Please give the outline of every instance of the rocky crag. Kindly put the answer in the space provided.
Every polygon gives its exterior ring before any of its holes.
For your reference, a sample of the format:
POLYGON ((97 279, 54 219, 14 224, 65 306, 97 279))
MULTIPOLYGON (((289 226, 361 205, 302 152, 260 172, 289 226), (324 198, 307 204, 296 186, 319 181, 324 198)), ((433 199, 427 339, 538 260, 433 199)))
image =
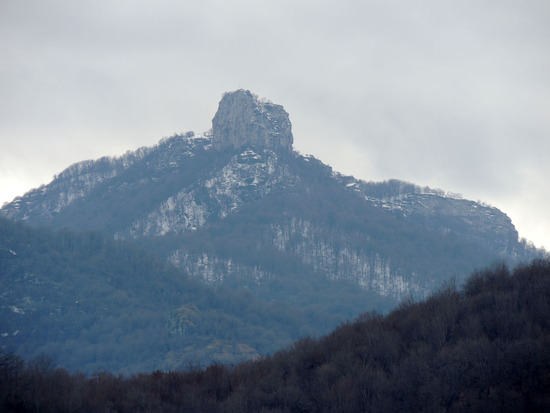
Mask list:
POLYGON ((268 149, 278 152, 282 150, 288 151, 292 150, 293 138, 289 116, 282 106, 260 99, 249 91, 239 90, 231 93, 226 93, 220 102, 218 110, 212 121, 213 130, 212 145, 218 149, 230 147, 237 149, 244 147, 254 148, 263 150, 268 149))

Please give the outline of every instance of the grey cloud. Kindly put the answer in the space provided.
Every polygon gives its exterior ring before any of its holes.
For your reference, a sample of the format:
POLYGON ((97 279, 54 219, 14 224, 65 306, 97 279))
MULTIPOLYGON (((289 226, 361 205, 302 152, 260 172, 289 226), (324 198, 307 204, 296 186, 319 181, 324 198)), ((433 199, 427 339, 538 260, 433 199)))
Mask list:
POLYGON ((548 163, 550 122, 548 118, 550 46, 550 5, 544 1, 484 1, 440 2, 427 0, 411 3, 399 1, 287 1, 273 2, 208 0, 200 2, 163 0, 158 2, 8 1, 0 5, 0 46, 4 63, 0 68, 0 137, 4 149, 0 157, 0 165, 15 165, 7 172, 0 168, 0 180, 10 187, 18 175, 29 185, 39 185, 71 162, 155 143, 160 137, 188 129, 207 130, 223 91, 246 88, 285 106, 294 125, 295 146, 302 152, 312 153, 339 170, 366 179, 398 178, 438 187, 491 202, 505 211, 509 205, 522 235, 537 234, 536 243, 550 245, 550 239, 540 235, 539 222, 547 222, 548 188, 543 179, 550 174, 548 163), (524 212, 518 205, 518 196, 526 199, 524 212), (30 154, 29 147, 40 149, 30 154))

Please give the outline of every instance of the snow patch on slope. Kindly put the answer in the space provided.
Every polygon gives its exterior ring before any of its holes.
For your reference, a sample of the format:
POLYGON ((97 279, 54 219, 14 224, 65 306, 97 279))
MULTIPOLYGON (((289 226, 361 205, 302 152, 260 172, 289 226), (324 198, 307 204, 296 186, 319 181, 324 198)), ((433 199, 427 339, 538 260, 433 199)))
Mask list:
POLYGON ((345 240, 339 238, 338 234, 332 234, 331 236, 321 235, 319 228, 308 221, 292 218, 286 225, 274 224, 270 227, 273 245, 280 250, 291 253, 299 257, 301 261, 326 274, 330 279, 343 279, 355 282, 363 288, 374 291, 382 296, 389 296, 400 299, 411 293, 424 296, 428 290, 414 274, 407 275, 400 272, 398 268, 393 267, 390 260, 377 253, 369 254, 363 250, 350 248, 346 246, 345 240))
POLYGON ((259 199, 283 184, 291 184, 289 172, 278 163, 277 155, 271 151, 265 151, 261 154, 251 150, 246 150, 232 158, 230 162, 218 171, 214 171, 210 178, 199 181, 165 200, 145 218, 137 221, 132 224, 127 234, 131 237, 148 236, 163 236, 170 232, 177 233, 183 233, 201 228, 207 223, 219 220, 234 212, 246 202, 259 199))

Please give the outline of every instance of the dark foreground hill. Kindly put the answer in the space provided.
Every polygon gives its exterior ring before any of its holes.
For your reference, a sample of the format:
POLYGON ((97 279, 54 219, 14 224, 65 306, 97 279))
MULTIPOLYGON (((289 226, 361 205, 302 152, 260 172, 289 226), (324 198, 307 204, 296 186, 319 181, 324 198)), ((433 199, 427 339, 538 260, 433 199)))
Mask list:
POLYGON ((445 411, 450 412, 541 412, 550 410, 550 261, 539 260, 510 272, 505 266, 474 273, 460 290, 451 283, 420 303, 407 302, 386 316, 370 313, 365 314, 352 323, 344 324, 329 335, 319 339, 303 338, 285 350, 257 361, 242 363, 232 367, 215 364, 203 370, 142 374, 126 377, 97 372, 91 378, 53 368, 44 358, 26 364, 11 353, 0 357, 0 411, 20 411, 67 412, 71 411, 166 412, 358 412, 362 411, 391 412, 445 411))

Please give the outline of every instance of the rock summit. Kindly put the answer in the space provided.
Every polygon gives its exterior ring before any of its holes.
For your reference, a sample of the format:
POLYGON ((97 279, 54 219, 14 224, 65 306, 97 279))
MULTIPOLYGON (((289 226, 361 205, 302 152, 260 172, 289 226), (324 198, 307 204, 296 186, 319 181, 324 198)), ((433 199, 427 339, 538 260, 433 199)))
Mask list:
POLYGON ((236 91, 225 93, 220 102, 218 110, 212 121, 213 131, 213 147, 220 149, 231 147, 238 148, 247 146, 259 149, 268 149, 276 151, 287 150, 292 150, 293 138, 289 116, 282 106, 271 102, 260 99, 249 91, 240 89, 236 91))

